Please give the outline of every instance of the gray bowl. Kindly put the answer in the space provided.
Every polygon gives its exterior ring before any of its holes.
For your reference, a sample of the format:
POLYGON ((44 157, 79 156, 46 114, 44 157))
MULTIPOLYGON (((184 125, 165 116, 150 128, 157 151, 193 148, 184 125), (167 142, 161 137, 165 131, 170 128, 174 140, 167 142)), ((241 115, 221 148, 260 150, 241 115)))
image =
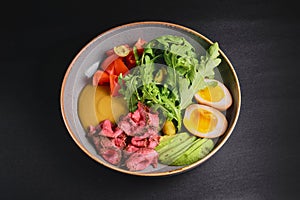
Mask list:
POLYGON ((92 145, 86 138, 86 132, 82 126, 78 114, 78 98, 81 91, 88 81, 85 72, 90 66, 99 64, 105 57, 105 51, 115 46, 126 43, 129 44, 134 44, 139 37, 149 41, 157 37, 168 34, 182 36, 186 39, 194 46, 197 51, 202 51, 208 48, 212 43, 209 39, 197 32, 189 28, 179 25, 165 22, 149 21, 145 22, 139 22, 123 25, 109 30, 99 35, 90 42, 78 53, 69 66, 64 77, 61 90, 61 111, 67 129, 76 144, 90 157, 99 163, 112 169, 121 172, 134 175, 145 176, 162 176, 181 173, 197 166, 209 159, 212 156, 223 146, 232 133, 238 119, 241 103, 241 93, 238 78, 232 65, 221 49, 219 57, 223 60, 217 69, 216 78, 222 81, 227 87, 232 94, 233 104, 226 113, 226 117, 228 121, 228 127, 225 133, 217 140, 214 148, 206 157, 191 165, 178 167, 170 166, 164 166, 159 164, 157 168, 147 168, 146 170, 134 172, 117 167, 108 163, 99 156, 92 145))

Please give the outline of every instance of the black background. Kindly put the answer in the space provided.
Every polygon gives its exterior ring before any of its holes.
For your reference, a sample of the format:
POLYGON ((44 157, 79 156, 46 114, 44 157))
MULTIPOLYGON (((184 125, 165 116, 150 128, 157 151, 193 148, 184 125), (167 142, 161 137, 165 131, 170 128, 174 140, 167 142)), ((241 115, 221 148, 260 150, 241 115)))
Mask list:
POLYGON ((240 1, 160 1, 85 1, 80 2, 70 1, 35 1, 12 2, 2 5, 1 20, 0 88, 1 92, 0 103, 1 107, 0 118, 0 199, 228 199, 299 199, 299 132, 299 73, 299 11, 295 5, 288 1, 279 2, 254 0, 240 1), (63 78, 68 66, 74 57, 83 46, 99 34, 118 25, 145 20, 173 22, 194 29, 214 41, 218 41, 221 48, 232 62, 238 75, 242 92, 242 104, 240 117, 232 135, 219 152, 202 165, 185 173, 167 177, 139 177, 116 172, 97 163, 87 156, 73 141, 64 125, 60 111, 60 91, 63 78))

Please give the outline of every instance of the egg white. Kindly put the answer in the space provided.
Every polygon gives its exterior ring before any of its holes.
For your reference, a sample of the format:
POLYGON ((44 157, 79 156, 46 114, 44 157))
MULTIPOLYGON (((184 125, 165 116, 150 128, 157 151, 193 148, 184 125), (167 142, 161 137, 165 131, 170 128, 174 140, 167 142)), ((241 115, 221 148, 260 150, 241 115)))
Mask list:
POLYGON ((223 113, 216 109, 208 106, 197 104, 192 104, 186 108, 183 123, 184 125, 189 132, 199 137, 206 138, 215 138, 221 136, 226 131, 228 124, 227 120, 223 113), (217 119, 217 124, 215 128, 209 132, 204 133, 191 127, 190 128, 186 122, 185 124, 185 119, 188 120, 190 120, 191 114, 195 109, 200 109, 198 108, 211 112, 217 119))
POLYGON ((228 109, 232 104, 232 97, 229 91, 225 85, 219 81, 211 79, 205 79, 205 82, 209 82, 213 81, 217 82, 218 86, 223 90, 224 94, 224 96, 220 101, 216 102, 209 101, 205 99, 204 99, 197 93, 195 94, 195 98, 198 103, 207 105, 215 108, 221 111, 224 111, 228 109))

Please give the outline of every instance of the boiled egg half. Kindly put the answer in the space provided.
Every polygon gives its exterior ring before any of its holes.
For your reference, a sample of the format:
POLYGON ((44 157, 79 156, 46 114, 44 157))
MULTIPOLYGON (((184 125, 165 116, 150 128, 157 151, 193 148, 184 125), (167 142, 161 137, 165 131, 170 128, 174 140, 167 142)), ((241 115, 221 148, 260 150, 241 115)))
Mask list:
POLYGON ((222 113, 218 110, 211 107, 204 105, 196 104, 192 104, 186 108, 183 120, 183 123, 187 130, 191 133, 199 137, 211 138, 215 138, 220 136, 226 131, 228 124, 227 120, 223 113, 222 113))
POLYGON ((208 105, 217 109, 223 111, 227 109, 231 106, 232 102, 232 97, 229 91, 224 84, 219 81, 211 79, 205 79, 205 82, 210 82, 215 81, 217 84, 214 86, 210 85, 199 91, 195 94, 195 98, 198 103, 208 105))

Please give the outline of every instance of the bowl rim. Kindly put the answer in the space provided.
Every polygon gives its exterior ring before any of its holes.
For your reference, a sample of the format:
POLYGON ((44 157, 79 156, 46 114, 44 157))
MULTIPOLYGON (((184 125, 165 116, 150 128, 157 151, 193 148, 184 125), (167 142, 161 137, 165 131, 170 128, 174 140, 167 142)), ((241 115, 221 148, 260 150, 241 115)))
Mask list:
POLYGON ((64 95, 66 82, 70 72, 73 66, 76 62, 82 53, 93 43, 99 38, 104 35, 110 32, 124 28, 133 27, 139 25, 159 25, 171 27, 179 29, 192 34, 202 39, 208 43, 213 44, 211 40, 206 37, 198 32, 192 29, 182 25, 164 21, 139 21, 135 22, 131 22, 126 24, 116 26, 105 31, 99 34, 95 37, 82 48, 73 59, 69 65, 65 73, 62 83, 61 87, 60 100, 60 104, 62 117, 66 127, 71 137, 82 151, 95 161, 113 170, 121 172, 127 174, 139 176, 165 176, 177 174, 190 170, 203 163, 213 156, 226 142, 232 133, 237 123, 239 117, 241 105, 241 92, 238 77, 234 68, 230 61, 225 54, 220 48, 219 52, 222 56, 229 66, 231 70, 236 81, 238 97, 237 102, 237 107, 234 119, 233 118, 232 126, 228 128, 228 133, 212 151, 202 159, 190 165, 184 166, 180 168, 175 169, 171 171, 161 172, 145 172, 145 173, 137 171, 137 172, 122 169, 116 166, 111 165, 101 160, 88 151, 80 141, 76 137, 68 122, 65 110, 64 109, 64 95))

